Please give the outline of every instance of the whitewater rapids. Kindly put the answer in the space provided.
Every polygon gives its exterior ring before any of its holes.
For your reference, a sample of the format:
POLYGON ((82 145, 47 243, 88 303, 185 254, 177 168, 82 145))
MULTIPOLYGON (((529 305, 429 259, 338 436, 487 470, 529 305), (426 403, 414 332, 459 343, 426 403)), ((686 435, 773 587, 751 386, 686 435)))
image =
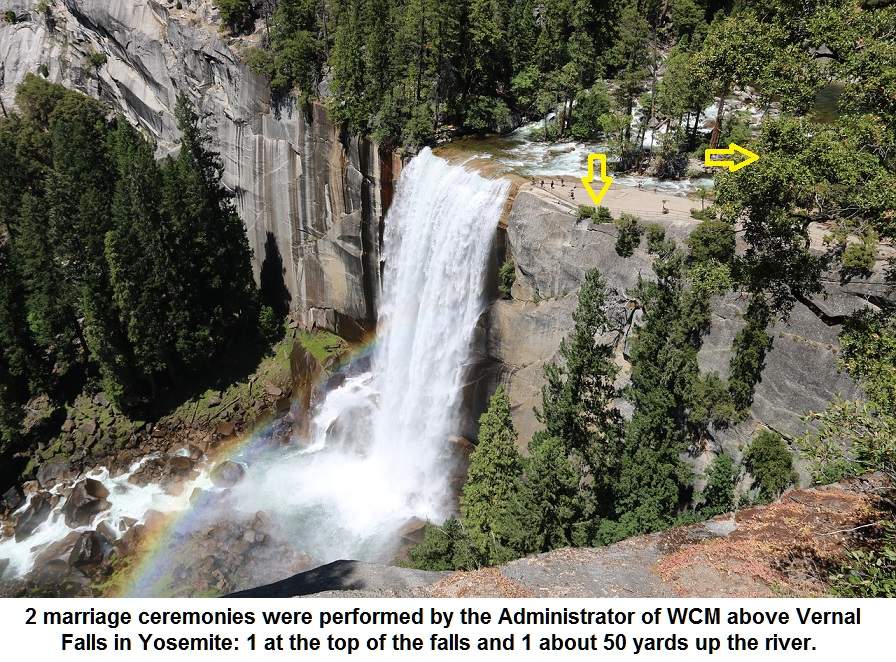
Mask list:
POLYGON ((351 377, 327 395, 314 414, 307 448, 295 455, 252 466, 234 501, 277 514, 302 549, 320 563, 342 558, 385 560, 393 553, 399 529, 413 519, 440 522, 452 511, 451 473, 453 460, 449 438, 460 430, 460 408, 476 323, 485 307, 485 271, 510 184, 504 180, 493 180, 442 159, 426 148, 403 169, 394 200, 385 221, 381 302, 378 320, 378 335, 369 372, 351 377))
MULTIPOLYGON (((162 531, 133 578, 129 594, 141 596, 166 595, 176 591, 182 566, 210 551, 194 544, 223 522, 254 520, 262 510, 279 550, 289 550, 288 559, 260 547, 262 571, 275 574, 289 573, 298 554, 306 567, 344 558, 389 562, 399 547, 403 527, 415 520, 442 522, 454 508, 452 482, 456 459, 450 439, 462 429, 461 409, 476 323, 485 307, 485 273, 510 182, 486 178, 460 165, 452 165, 425 149, 404 168, 385 225, 382 253, 384 261, 376 342, 366 372, 350 365, 345 382, 327 394, 313 411, 308 437, 286 446, 270 443, 271 429, 251 435, 232 459, 247 468, 245 478, 229 491, 211 484, 207 466, 176 498, 166 494, 160 485, 134 486, 129 479, 141 463, 114 479, 104 467, 86 474, 107 486, 109 507, 76 531, 92 530, 104 523, 119 536, 129 522, 143 522, 151 509, 178 516, 162 531), (191 495, 197 486, 204 495, 193 504, 191 495)), ((72 533, 61 514, 68 483, 60 483, 51 492, 60 499, 49 517, 24 540, 0 539, 0 558, 9 559, 8 576, 20 576, 31 570, 38 553, 72 533)), ((240 581, 259 581, 252 575, 240 581)))

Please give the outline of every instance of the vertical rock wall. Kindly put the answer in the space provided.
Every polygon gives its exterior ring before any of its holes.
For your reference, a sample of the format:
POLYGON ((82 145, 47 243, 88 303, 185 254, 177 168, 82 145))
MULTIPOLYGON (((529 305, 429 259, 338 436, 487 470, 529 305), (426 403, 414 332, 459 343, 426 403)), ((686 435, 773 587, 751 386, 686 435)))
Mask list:
POLYGON ((203 117, 224 163, 224 184, 232 190, 254 254, 254 272, 263 286, 278 287, 289 306, 306 324, 329 327, 352 335, 375 321, 381 225, 401 163, 372 142, 340 133, 319 105, 304 110, 289 103, 274 105, 267 82, 252 73, 240 60, 239 49, 254 44, 260 33, 239 42, 222 37, 215 22, 217 12, 209 0, 162 1, 50 0, 48 13, 39 12, 37 0, 2 0, 0 9, 16 12, 16 23, 0 22, 0 96, 7 111, 14 108, 15 89, 28 73, 42 72, 48 79, 104 100, 157 141, 159 157, 177 150, 178 133, 173 112, 178 94, 187 94, 203 117))
MULTIPOLYGON (((602 340, 615 345, 620 387, 629 382, 631 366, 627 360, 631 334, 641 314, 640 303, 629 295, 639 278, 653 279, 650 256, 639 247, 629 259, 620 258, 615 251, 617 229, 611 224, 598 225, 581 221, 531 191, 520 190, 507 221, 507 244, 517 267, 512 299, 494 301, 484 325, 488 340, 487 357, 498 366, 499 380, 507 384, 521 449, 540 427, 533 410, 540 406, 544 364, 557 360, 560 341, 571 332, 579 289, 588 269, 599 268, 606 279, 608 288, 608 314, 613 327, 602 340)), ((796 303, 787 321, 778 322, 768 329, 773 341, 747 420, 727 429, 713 430, 709 452, 724 450, 737 457, 759 428, 768 427, 791 439, 807 429, 803 417, 811 411, 821 411, 837 398, 853 399, 861 394, 856 383, 838 368, 839 335, 844 317, 861 308, 875 308, 891 297, 881 272, 876 271, 872 276, 842 284, 834 273, 823 277, 824 293, 796 303)), ((727 377, 733 339, 742 326, 747 301, 733 293, 713 302, 712 325, 698 356, 701 370, 727 377)), ((683 243, 698 221, 664 222, 668 235, 683 243)), ((618 404, 625 415, 631 414, 630 405, 623 401, 618 404)), ((700 467, 709 457, 692 458, 700 467)))

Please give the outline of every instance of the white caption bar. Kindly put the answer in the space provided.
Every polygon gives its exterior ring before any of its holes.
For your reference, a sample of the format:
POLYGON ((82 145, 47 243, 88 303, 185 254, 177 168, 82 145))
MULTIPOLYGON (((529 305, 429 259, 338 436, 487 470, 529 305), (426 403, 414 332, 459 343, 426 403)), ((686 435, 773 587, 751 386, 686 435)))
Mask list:
POLYGON ((122 658, 129 660, 290 660, 506 660, 508 655, 531 659, 582 660, 632 658, 699 660, 757 659, 892 660, 892 639, 896 600, 724 600, 620 599, 616 600, 502 599, 439 600, 433 599, 307 599, 185 600, 163 599, 9 599, 0 601, 4 659, 51 660, 88 660, 122 658))

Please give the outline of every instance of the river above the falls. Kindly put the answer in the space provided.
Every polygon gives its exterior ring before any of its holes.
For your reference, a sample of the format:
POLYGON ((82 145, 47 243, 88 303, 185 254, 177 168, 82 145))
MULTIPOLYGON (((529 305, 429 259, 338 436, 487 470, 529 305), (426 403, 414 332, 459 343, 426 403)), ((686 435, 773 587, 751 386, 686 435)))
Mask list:
MULTIPOLYGON (((488 170, 513 174, 538 181, 555 178, 570 178, 577 180, 586 174, 588 154, 596 152, 611 154, 609 161, 611 171, 614 161, 610 146, 605 142, 568 140, 555 142, 536 140, 532 135, 541 129, 542 122, 533 122, 522 126, 507 135, 482 137, 467 137, 452 142, 439 149, 450 155, 465 155, 468 159, 495 164, 488 170)), ((665 195, 684 197, 713 188, 713 179, 701 170, 697 176, 678 179, 664 179, 642 174, 620 174, 614 176, 614 186, 642 190, 665 195)))

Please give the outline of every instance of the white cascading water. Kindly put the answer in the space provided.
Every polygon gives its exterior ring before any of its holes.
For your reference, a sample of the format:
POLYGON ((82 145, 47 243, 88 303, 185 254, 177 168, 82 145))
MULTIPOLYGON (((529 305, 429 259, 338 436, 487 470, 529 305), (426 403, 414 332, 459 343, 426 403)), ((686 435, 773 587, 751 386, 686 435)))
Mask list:
POLYGON ((383 252, 385 261, 377 340, 369 372, 351 377, 327 395, 313 416, 309 445, 300 454, 251 467, 233 502, 273 512, 302 549, 320 563, 339 558, 384 559, 394 550, 397 531, 411 519, 442 521, 451 510, 451 436, 458 433, 461 396, 467 372, 474 329, 484 306, 484 273, 510 183, 486 178, 461 166, 449 164, 426 148, 405 167, 386 220, 383 252))
MULTIPOLYGON (((189 554, 189 528, 265 511, 278 540, 288 540, 310 562, 323 563, 341 558, 387 561, 398 547, 401 528, 413 519, 441 522, 452 510, 452 471, 455 467, 450 438, 459 432, 461 400, 476 323, 484 307, 484 273, 509 185, 505 180, 492 180, 441 159, 425 148, 403 171, 385 224, 383 281, 377 340, 368 371, 349 377, 314 410, 310 434, 286 451, 280 445, 257 452, 251 446, 235 458, 247 467, 246 478, 230 491, 214 488, 205 469, 178 497, 170 497, 158 486, 137 487, 128 482, 132 471, 114 479, 102 468, 88 474, 107 485, 111 505, 86 530, 105 520, 115 532, 127 517, 141 522, 149 509, 172 513, 189 507, 193 487, 200 487, 211 496, 184 521, 184 549, 175 535, 153 569, 135 589, 137 595, 153 595, 169 590, 155 581, 172 573, 181 554, 189 554)), ((9 559, 9 575, 27 573, 41 549, 71 532, 61 514, 65 484, 53 489, 62 497, 51 515, 26 540, 0 539, 0 557, 9 559)))

